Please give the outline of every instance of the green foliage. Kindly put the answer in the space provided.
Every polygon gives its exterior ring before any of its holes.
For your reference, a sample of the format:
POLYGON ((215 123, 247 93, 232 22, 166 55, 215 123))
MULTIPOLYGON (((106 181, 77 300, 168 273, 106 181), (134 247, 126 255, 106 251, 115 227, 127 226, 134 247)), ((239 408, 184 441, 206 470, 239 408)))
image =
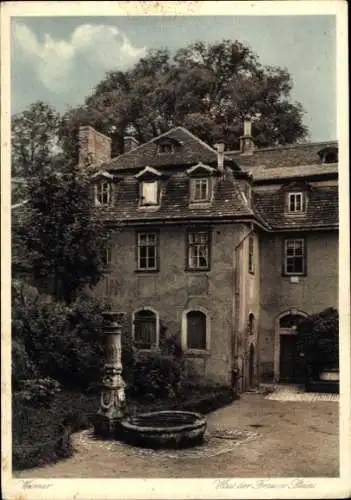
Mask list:
POLYGON ((312 378, 318 378, 320 372, 325 369, 338 368, 339 364, 339 320, 338 311, 333 308, 328 308, 319 313, 306 318, 298 324, 298 341, 305 354, 307 362, 312 378))
POLYGON ((11 366, 12 374, 12 389, 17 390, 20 386, 22 381, 36 376, 37 372, 37 369, 34 364, 27 352, 24 341, 23 339, 16 339, 16 338, 12 340, 11 366))
POLYGON ((177 51, 173 56, 168 49, 151 51, 130 70, 109 72, 86 100, 84 105, 68 112, 61 121, 60 138, 69 140, 63 147, 73 155, 72 147, 76 144, 78 125, 89 124, 112 138, 112 155, 123 152, 123 135, 133 135, 142 143, 178 125, 186 126, 192 132, 210 144, 214 144, 220 139, 224 140, 228 149, 238 149, 239 138, 242 134, 243 120, 247 114, 254 118, 253 129, 254 140, 258 146, 292 143, 306 136, 307 130, 303 123, 303 110, 300 104, 291 102, 292 81, 288 72, 281 68, 261 65, 257 57, 248 46, 237 41, 225 40, 210 44, 198 42, 177 51))
POLYGON ((142 397, 150 397, 173 398, 179 391, 181 383, 182 369, 181 362, 176 358, 157 353, 149 353, 137 360, 134 368, 132 381, 130 386, 132 393, 142 397))
MULTIPOLYGON (((37 293, 33 288, 15 283, 13 287, 12 302, 13 323, 12 328, 13 341, 21 343, 25 348, 26 355, 42 377, 50 377, 69 387, 76 387, 85 388, 90 384, 99 380, 101 365, 103 361, 103 347, 100 335, 102 324, 102 312, 108 309, 109 305, 85 294, 81 295, 69 306, 62 302, 55 301, 52 297, 37 293)), ((13 374, 15 381, 19 379, 19 374, 13 374)))
POLYGON ((21 385, 21 389, 19 392, 20 397, 35 407, 39 404, 49 405, 52 401, 56 394, 61 391, 61 385, 55 380, 49 377, 44 378, 33 378, 22 381, 21 385))
POLYGON ((22 393, 12 393, 12 434, 13 468, 17 470, 41 466, 71 456, 73 452, 71 441, 71 433, 89 427, 92 417, 96 413, 99 403, 97 395, 88 395, 71 391, 64 390, 55 394, 49 405, 39 401, 35 404, 31 401, 24 398, 22 393))
POLYGON ((58 130, 60 117, 53 107, 40 101, 38 101, 29 106, 26 110, 13 116, 11 121, 12 143, 12 174, 16 176, 25 177, 29 177, 40 174, 53 167, 53 161, 59 155, 58 140, 58 130))
POLYGON ((31 180, 28 185, 28 191, 29 199, 21 216, 14 221, 13 244, 16 249, 21 248, 23 257, 31 271, 35 283, 54 295, 60 300, 65 300, 68 304, 86 285, 95 286, 104 274, 104 265, 102 257, 109 234, 101 219, 94 216, 94 208, 92 200, 90 178, 87 173, 74 167, 64 173, 48 172, 31 180))

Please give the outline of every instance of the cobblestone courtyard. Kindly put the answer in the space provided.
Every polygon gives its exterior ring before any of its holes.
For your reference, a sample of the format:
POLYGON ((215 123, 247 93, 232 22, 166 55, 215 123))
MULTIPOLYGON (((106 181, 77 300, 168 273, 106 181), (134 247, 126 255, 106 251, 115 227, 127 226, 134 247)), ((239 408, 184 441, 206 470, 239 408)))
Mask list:
POLYGON ((335 400, 297 401, 272 400, 261 394, 244 394, 239 401, 208 415, 208 438, 203 447, 184 451, 157 451, 133 448, 117 442, 106 442, 93 439, 89 430, 73 435, 73 441, 76 452, 73 457, 50 466, 18 472, 14 476, 20 478, 80 478, 103 477, 108 478, 141 477, 167 478, 188 477, 337 477, 339 473, 338 414, 339 403, 335 400))

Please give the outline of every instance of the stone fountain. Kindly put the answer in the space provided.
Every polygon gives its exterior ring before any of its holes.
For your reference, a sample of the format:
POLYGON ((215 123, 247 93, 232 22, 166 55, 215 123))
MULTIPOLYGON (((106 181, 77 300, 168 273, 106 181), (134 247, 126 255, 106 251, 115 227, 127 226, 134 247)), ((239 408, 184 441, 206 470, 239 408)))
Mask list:
POLYGON ((185 411, 163 411, 144 413, 131 417, 125 417, 126 410, 125 385, 122 377, 121 346, 121 314, 114 312, 104 312, 103 317, 103 331, 105 339, 105 360, 100 405, 94 424, 94 431, 97 436, 119 439, 136 446, 144 446, 152 448, 173 448, 190 447, 202 443, 206 429, 206 420, 201 414, 185 411))

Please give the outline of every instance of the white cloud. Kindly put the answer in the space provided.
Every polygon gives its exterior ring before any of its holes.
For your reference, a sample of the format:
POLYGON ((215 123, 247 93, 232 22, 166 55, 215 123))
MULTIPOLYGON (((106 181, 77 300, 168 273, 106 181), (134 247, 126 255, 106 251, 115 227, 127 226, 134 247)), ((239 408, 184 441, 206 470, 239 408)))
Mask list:
POLYGON ((116 27, 104 25, 93 25, 85 24, 77 27, 73 32, 68 40, 56 40, 50 34, 46 34, 43 41, 38 40, 35 34, 23 23, 16 23, 14 33, 15 55, 30 60, 36 69, 40 80, 49 91, 60 91, 64 90, 69 80, 79 78, 75 73, 76 66, 84 64, 88 68, 92 68, 95 73, 116 69, 125 69, 131 66, 146 53, 146 49, 133 46, 129 39, 116 27))

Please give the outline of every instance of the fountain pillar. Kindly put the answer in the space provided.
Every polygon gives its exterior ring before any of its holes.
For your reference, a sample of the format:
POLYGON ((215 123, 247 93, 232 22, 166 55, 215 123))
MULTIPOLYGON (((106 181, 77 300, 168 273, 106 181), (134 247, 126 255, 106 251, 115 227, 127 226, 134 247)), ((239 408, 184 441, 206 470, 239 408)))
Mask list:
POLYGON ((124 390, 125 384, 122 377, 121 346, 121 333, 122 327, 120 321, 120 314, 115 312, 105 312, 103 315, 103 332, 105 339, 105 362, 102 383, 102 387, 100 403, 100 407, 97 413, 94 424, 95 434, 106 437, 115 437, 118 432, 120 422, 124 416, 125 402, 125 395, 124 390))

